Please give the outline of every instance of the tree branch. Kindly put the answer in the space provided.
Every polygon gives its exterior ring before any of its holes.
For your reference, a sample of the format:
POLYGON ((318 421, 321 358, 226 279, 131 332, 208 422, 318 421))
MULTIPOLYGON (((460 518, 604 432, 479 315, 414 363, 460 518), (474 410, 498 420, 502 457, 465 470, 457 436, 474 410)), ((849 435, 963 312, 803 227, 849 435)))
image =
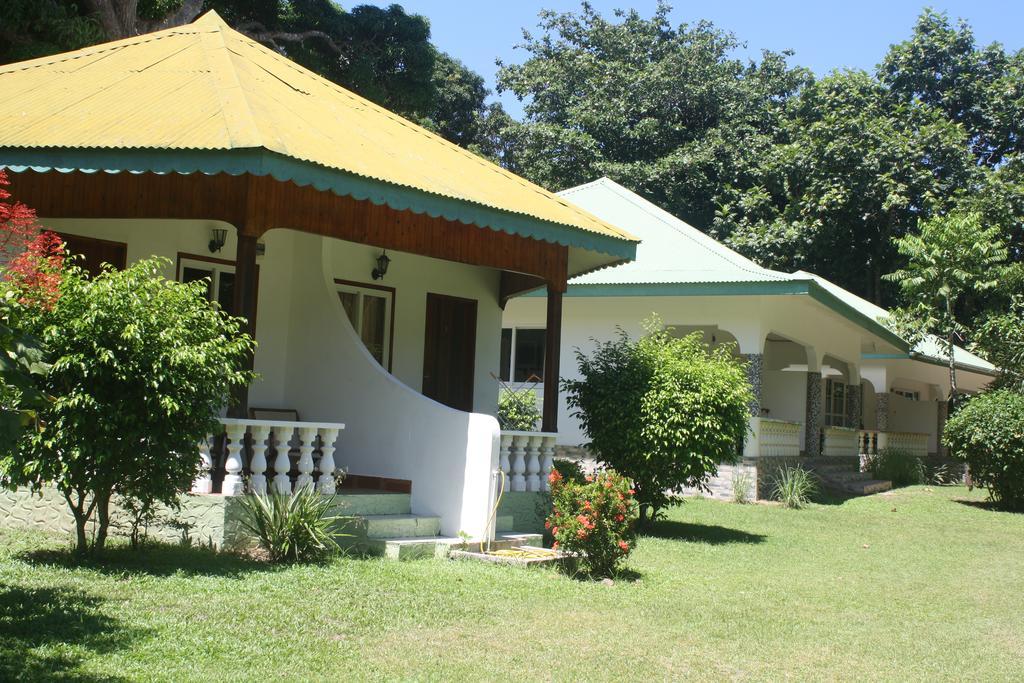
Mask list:
POLYGON ((269 31, 261 22, 252 21, 242 23, 234 27, 234 29, 259 42, 269 43, 278 49, 276 41, 299 43, 311 38, 319 38, 338 56, 344 58, 345 54, 342 50, 327 33, 317 30, 310 30, 301 32, 269 31))

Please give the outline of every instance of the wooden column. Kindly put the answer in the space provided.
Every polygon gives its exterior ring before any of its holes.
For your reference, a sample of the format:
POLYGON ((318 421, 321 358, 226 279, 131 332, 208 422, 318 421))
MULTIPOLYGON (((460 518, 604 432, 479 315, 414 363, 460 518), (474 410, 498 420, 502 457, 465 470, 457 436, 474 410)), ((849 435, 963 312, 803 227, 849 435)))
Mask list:
POLYGON ((544 373, 544 388, 542 422, 542 432, 557 432, 559 396, 560 358, 563 288, 555 287, 548 283, 547 290, 547 306, 544 373))
MULTIPOLYGON (((257 237, 238 230, 237 242, 233 307, 236 315, 246 318, 249 322, 246 331, 255 338, 257 272, 256 257, 257 237)), ((248 418, 248 401, 249 387, 247 386, 236 387, 233 394, 234 401, 228 412, 229 417, 248 418)), ((253 370, 253 356, 250 352, 244 362, 247 370, 253 370)))

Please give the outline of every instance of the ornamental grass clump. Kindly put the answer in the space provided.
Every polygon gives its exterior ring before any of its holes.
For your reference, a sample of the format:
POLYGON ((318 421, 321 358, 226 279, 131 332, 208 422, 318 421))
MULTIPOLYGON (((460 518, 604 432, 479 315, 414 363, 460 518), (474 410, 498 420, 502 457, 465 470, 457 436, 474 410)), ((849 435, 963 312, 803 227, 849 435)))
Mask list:
POLYGON ((869 457, 866 463, 866 468, 875 479, 890 481, 894 487, 900 487, 923 484, 925 480, 925 469, 920 459, 909 452, 897 449, 886 448, 869 457))
POLYGON ((267 553, 269 560, 273 563, 318 561, 339 551, 339 546, 336 538, 344 534, 339 534, 340 518, 332 513, 336 497, 320 494, 309 484, 288 495, 276 492, 243 496, 240 526, 255 537, 260 548, 267 553))
POLYGON ((798 466, 793 467, 787 466, 780 470, 775 481, 775 498, 782 503, 785 508, 798 509, 805 507, 810 503, 813 496, 817 493, 818 487, 813 473, 798 466))
POLYGON ((612 470, 603 471, 594 476, 589 476, 581 483, 564 478, 556 469, 548 476, 551 487, 552 510, 545 523, 554 538, 554 547, 578 557, 578 567, 583 573, 596 578, 612 577, 616 574, 620 563, 631 552, 633 536, 633 520, 637 510, 631 481, 612 470))

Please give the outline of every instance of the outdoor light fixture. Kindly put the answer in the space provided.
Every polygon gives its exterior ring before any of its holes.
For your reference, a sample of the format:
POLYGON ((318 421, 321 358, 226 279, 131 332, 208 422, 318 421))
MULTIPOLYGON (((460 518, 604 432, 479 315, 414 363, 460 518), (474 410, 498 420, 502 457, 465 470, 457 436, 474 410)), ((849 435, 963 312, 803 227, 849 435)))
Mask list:
POLYGON ((386 254, 386 250, 376 259, 377 267, 373 269, 371 274, 373 279, 376 280, 382 279, 387 272, 390 263, 390 259, 386 254))
POLYGON ((221 251, 226 242, 227 230, 226 228, 212 228, 211 233, 211 239, 209 243, 209 249, 211 253, 215 253, 221 251))

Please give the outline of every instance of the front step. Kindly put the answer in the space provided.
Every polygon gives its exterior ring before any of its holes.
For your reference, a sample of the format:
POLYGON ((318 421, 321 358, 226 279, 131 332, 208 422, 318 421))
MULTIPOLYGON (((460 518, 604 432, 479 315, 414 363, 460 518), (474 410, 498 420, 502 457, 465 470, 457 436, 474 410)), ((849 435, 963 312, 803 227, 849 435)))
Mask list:
MULTIPOLYGON (((395 538, 370 538, 367 547, 368 554, 380 556, 393 560, 408 560, 434 557, 446 558, 451 550, 467 548, 474 550, 479 549, 479 539, 466 541, 459 537, 442 537, 436 536, 395 538)), ((491 550, 499 550, 522 546, 542 547, 542 534, 498 533, 491 545, 491 550)))
POLYGON ((842 490, 857 495, 870 495, 887 491, 892 489, 892 482, 887 480, 876 480, 869 479, 865 480, 846 483, 842 490))
POLYGON ((343 489, 336 494, 336 507, 332 510, 335 514, 346 516, 385 515, 408 515, 411 511, 411 495, 406 493, 393 493, 370 490, 347 490, 343 489))
POLYGON ((440 517, 405 514, 385 514, 383 515, 360 515, 366 524, 366 534, 369 539, 386 539, 416 537, 436 537, 440 529, 440 517))
POLYGON ((806 465, 817 474, 826 488, 847 495, 863 496, 882 492, 892 489, 892 481, 876 480, 872 479, 870 473, 860 471, 857 465, 849 459, 845 461, 838 461, 823 457, 809 460, 806 465))

